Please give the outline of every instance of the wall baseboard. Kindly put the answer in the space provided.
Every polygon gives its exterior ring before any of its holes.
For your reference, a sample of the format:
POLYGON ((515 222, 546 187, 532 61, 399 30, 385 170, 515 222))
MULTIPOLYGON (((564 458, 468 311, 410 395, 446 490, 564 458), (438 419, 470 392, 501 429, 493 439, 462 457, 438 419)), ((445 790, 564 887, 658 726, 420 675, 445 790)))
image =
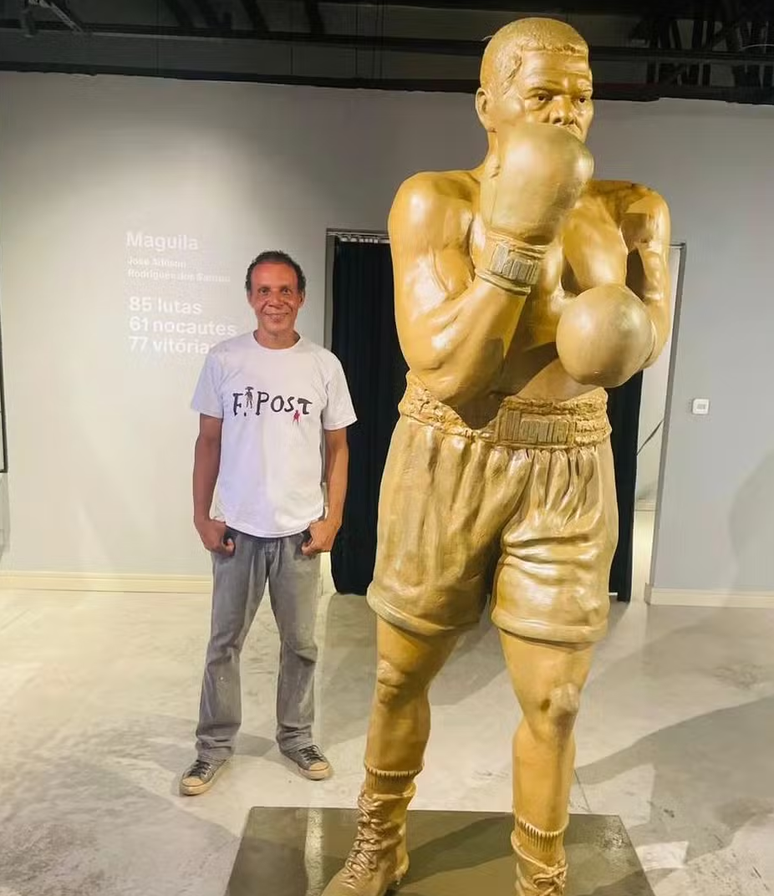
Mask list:
POLYGON ((0 575, 0 590, 108 592, 113 593, 168 593, 191 594, 210 593, 212 588, 212 578, 207 576, 109 574, 60 573, 52 572, 24 572, 2 571, 0 575))
POLYGON ((774 609, 774 592, 731 592, 667 589, 655 588, 649 584, 645 588, 645 602, 652 606, 670 606, 745 609, 774 609))

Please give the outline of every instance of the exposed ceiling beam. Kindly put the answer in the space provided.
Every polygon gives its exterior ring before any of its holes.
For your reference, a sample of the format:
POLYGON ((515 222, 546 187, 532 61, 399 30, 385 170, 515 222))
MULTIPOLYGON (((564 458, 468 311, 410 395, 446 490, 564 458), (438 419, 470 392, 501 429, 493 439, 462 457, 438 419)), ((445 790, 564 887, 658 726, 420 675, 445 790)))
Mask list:
POLYGON ((317 0, 304 0, 304 7, 309 25, 309 29, 312 34, 321 35, 325 33, 325 26, 317 0))
MULTIPOLYGON (((453 0, 398 0, 393 4, 412 8, 435 9, 454 11, 464 10, 512 12, 517 16, 540 12, 551 12, 557 16, 586 11, 614 12, 625 15, 627 6, 636 7, 634 14, 642 14, 642 0, 638 3, 634 0, 578 0, 574 2, 562 2, 554 0, 525 0, 522 6, 514 0, 453 0)), ((334 4, 349 5, 381 5, 378 0, 328 0, 334 4)))
MULTIPOLYGON (((179 28, 149 26, 132 26, 105 23, 88 25, 90 34, 95 37, 117 37, 158 40, 163 39, 182 41, 248 41, 263 40, 279 43, 290 43, 423 54, 474 57, 480 57, 485 47, 482 41, 455 40, 420 38, 405 38, 335 34, 316 35, 303 32, 271 32, 259 37, 249 30, 195 29, 189 31, 179 28)), ((686 66, 703 63, 734 65, 742 62, 748 65, 772 64, 772 57, 763 52, 720 52, 706 48, 699 50, 683 49, 602 46, 590 46, 591 62, 669 62, 686 66)), ((67 28, 57 21, 39 21, 37 26, 41 32, 68 32, 67 28)), ((21 27, 16 19, 0 20, 0 31, 20 33, 21 27)))
MULTIPOLYGON (((705 4, 700 1, 697 3, 696 16, 693 22, 692 28, 691 47, 698 50, 702 46, 705 24, 705 4)), ((699 66, 694 64, 683 76, 683 80, 687 80, 687 83, 695 85, 699 83, 699 66)))
MULTIPOLYGON (((721 9, 724 23, 736 22, 737 26, 726 35, 726 44, 729 51, 734 52, 741 52, 744 47, 752 43, 751 35, 752 29, 748 29, 747 25, 740 17, 740 10, 737 3, 733 3, 728 0, 722 0, 721 9)), ((734 80, 737 85, 754 84, 759 78, 759 72, 752 73, 753 81, 748 80, 748 72, 745 66, 741 65, 732 67, 734 80)))
MULTIPOLYGON (((448 10, 511 12, 515 17, 538 13, 561 18, 581 14, 600 14, 642 18, 653 0, 570 0, 570 2, 559 0, 503 0, 396 0, 395 5, 414 8, 448 10)), ((694 19, 695 10, 695 0, 670 0, 668 8, 669 14, 678 18, 694 19)), ((381 0, 325 0, 334 5, 384 5, 381 0)))
MULTIPOLYGON (((147 67, 128 68, 124 66, 100 65, 85 63, 78 65, 31 62, 0 62, 0 70, 151 76, 187 80, 236 81, 341 88, 351 88, 462 93, 475 93, 479 81, 471 80, 344 78, 289 75, 272 75, 227 71, 145 68, 147 67)), ((595 91, 600 99, 650 102, 665 97, 700 99, 755 104, 774 104, 774 89, 759 87, 726 87, 674 84, 632 84, 602 83, 595 86, 595 91)))
POLYGON ((25 37, 34 37, 37 33, 37 26, 32 8, 26 3, 24 3, 19 13, 20 24, 25 37))
POLYGON ((76 15, 72 13, 66 1, 64 0, 28 0, 27 6, 35 6, 49 10, 56 15, 59 20, 71 31, 79 33, 86 33, 87 29, 83 23, 76 15))
MULTIPOLYGON (((727 40, 728 36, 740 27, 740 23, 761 13, 770 5, 771 0, 758 0, 758 2, 748 3, 737 19, 729 23, 711 36, 704 44, 699 52, 710 51, 721 42, 727 40)), ((690 66, 690 63, 677 67, 663 83, 671 84, 677 81, 690 66)))
POLYGON ((253 32, 260 35, 265 35, 269 33, 269 29, 265 18, 258 4, 257 0, 241 0, 242 5, 247 16, 251 23, 253 32))
POLYGON ((206 28, 217 30, 223 26, 209 0, 192 0, 206 24, 206 28))
POLYGON ((192 30, 194 26, 193 21, 188 11, 180 0, 164 0, 166 5, 177 20, 181 27, 188 30, 192 30))

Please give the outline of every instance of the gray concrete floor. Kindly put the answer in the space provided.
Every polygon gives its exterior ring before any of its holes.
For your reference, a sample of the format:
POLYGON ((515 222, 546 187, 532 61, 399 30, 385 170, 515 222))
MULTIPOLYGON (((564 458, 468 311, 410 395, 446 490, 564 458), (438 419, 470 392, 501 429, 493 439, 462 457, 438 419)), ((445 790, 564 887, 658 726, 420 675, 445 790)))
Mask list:
MULTIPOLYGON (((330 587, 319 617, 318 735, 337 772, 327 783, 306 782, 284 763, 273 744, 277 635, 268 605, 261 608, 243 656, 244 725, 237 756, 211 793, 190 800, 177 797, 177 776, 190 759, 210 602, 205 596, 2 593, 0 601, 0 896, 222 896, 251 806, 353 806, 361 780, 361 760, 374 671, 374 621, 362 598, 330 597, 330 587)), ((611 636, 601 645, 578 725, 577 779, 572 798, 572 811, 621 815, 658 896, 764 896, 774 889, 774 611, 647 608, 640 598, 627 607, 614 605, 611 636)), ((425 770, 420 779, 416 808, 507 811, 510 805, 510 738, 518 718, 494 632, 485 620, 461 645, 433 688, 434 727, 425 770)), ((648 518, 638 520, 638 591, 647 568, 648 518)))

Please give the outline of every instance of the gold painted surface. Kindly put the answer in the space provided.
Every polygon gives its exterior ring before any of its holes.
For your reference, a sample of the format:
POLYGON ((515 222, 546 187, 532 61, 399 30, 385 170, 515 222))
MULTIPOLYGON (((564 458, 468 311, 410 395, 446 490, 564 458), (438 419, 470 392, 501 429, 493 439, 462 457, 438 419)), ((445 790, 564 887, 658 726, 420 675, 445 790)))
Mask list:
POLYGON ((609 609, 608 580, 619 528, 604 387, 618 386, 655 360, 667 339, 670 324, 668 262, 670 223, 666 202, 652 189, 631 182, 592 180, 593 160, 584 143, 594 114, 587 44, 566 22, 524 18, 498 31, 485 50, 475 108, 489 139, 484 162, 470 171, 420 173, 399 188, 389 217, 398 333, 411 375, 386 465, 380 499, 377 561, 368 601, 378 615, 378 666, 356 840, 344 866, 325 890, 326 896, 381 896, 404 872, 407 811, 430 732, 429 687, 465 629, 476 625, 490 598, 512 684, 524 716, 513 743, 516 875, 516 896, 563 896, 567 869, 564 839, 575 752, 573 729, 596 643, 605 634, 609 609))

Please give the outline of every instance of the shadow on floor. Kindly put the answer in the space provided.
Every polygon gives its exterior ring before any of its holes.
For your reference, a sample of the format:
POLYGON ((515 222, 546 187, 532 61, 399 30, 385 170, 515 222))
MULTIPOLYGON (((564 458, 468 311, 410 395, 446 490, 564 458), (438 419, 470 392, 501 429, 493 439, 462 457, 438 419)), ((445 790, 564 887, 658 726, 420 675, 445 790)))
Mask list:
POLYGON ((683 841, 688 843, 687 860, 726 847, 743 826, 762 820, 774 812, 774 777, 771 754, 761 746, 774 743, 774 696, 699 716, 660 730, 638 741, 631 747, 577 770, 582 786, 599 784, 643 766, 652 767, 656 775, 650 800, 651 816, 648 822, 630 830, 638 844, 683 841))
MULTIPOLYGON (((680 609, 660 608, 649 614, 650 636, 641 651, 610 665, 590 684, 585 699, 587 707, 599 692, 603 696, 606 714, 612 712, 621 730, 626 730, 627 716, 640 715, 655 701, 677 702, 690 713, 691 694, 705 700, 707 692, 738 700, 738 705, 706 712, 664 727, 640 739, 627 748, 578 769, 580 784, 589 789, 640 769, 651 770, 654 777, 647 821, 630 827, 631 838, 638 846, 677 843, 687 844, 685 863, 729 847, 741 828, 770 823, 774 807, 774 776, 771 751, 762 746, 774 743, 774 696, 756 697, 762 689, 769 691, 774 683, 774 657, 770 644, 770 625, 761 625, 761 611, 726 611, 706 613, 700 623, 661 634, 659 628, 695 615, 680 609), (640 706, 631 682, 639 681, 640 706)), ((756 885, 738 892, 762 893, 756 885)), ((652 880, 672 872, 651 872, 652 880)))

